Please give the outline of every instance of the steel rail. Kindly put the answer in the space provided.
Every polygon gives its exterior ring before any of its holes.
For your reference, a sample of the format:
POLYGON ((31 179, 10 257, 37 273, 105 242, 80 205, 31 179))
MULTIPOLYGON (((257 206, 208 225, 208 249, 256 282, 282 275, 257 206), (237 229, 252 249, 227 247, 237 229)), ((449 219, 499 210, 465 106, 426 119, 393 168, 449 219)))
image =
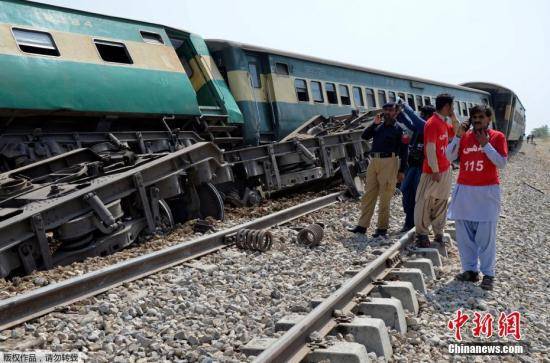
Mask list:
POLYGON ((310 336, 313 332, 317 332, 325 337, 338 323, 334 318, 334 310, 340 310, 344 313, 349 313, 357 305, 353 297, 358 293, 368 294, 375 286, 374 282, 385 277, 391 270, 392 266, 387 265, 387 262, 392 260, 394 256, 405 248, 414 235, 414 229, 404 235, 386 251, 368 264, 358 273, 348 280, 338 289, 289 330, 256 358, 254 362, 300 362, 311 351, 307 344, 310 336))
POLYGON ((116 264, 106 268, 43 287, 18 295, 0 301, 0 331, 48 313, 59 307, 99 294, 120 285, 155 273, 186 261, 208 254, 226 247, 232 244, 225 238, 243 229, 263 229, 287 222, 336 203, 343 197, 344 192, 336 192, 271 214, 221 231, 125 261, 116 264))

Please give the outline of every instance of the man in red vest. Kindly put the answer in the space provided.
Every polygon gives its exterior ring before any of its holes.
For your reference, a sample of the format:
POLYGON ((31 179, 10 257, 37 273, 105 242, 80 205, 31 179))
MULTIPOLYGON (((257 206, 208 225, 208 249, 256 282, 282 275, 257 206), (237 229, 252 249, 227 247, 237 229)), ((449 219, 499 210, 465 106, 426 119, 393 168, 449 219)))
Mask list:
POLYGON ((453 109, 454 97, 448 94, 440 94, 436 99, 436 112, 427 120, 424 130, 424 152, 425 156, 422 168, 422 172, 415 199, 414 220, 418 247, 430 247, 430 241, 428 236, 430 224, 434 233, 436 242, 443 243, 443 231, 446 221, 447 205, 452 183, 450 167, 450 163, 445 154, 449 139, 454 137, 452 125, 447 122, 448 118, 456 120, 453 109))
POLYGON ((472 108, 470 112, 473 130, 464 131, 467 127, 456 127, 456 136, 449 145, 446 151, 447 158, 452 161, 459 158, 460 162, 459 174, 456 187, 453 191, 449 212, 449 218, 455 220, 457 241, 463 272, 455 276, 459 281, 477 282, 479 278, 479 271, 483 272, 483 279, 480 286, 487 290, 493 290, 496 256, 496 228, 500 213, 500 197, 499 174, 498 169, 502 169, 506 165, 508 152, 506 138, 502 132, 494 130, 488 128, 492 117, 492 111, 488 106, 480 105, 472 108))

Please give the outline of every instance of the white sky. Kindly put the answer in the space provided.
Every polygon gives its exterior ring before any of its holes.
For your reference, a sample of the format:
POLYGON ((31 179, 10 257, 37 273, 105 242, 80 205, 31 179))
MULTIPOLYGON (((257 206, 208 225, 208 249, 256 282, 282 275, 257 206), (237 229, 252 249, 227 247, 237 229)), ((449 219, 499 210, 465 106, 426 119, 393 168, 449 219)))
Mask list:
POLYGON ((550 0, 462 0, 458 1, 428 0, 401 1, 397 0, 269 0, 235 0, 231 1, 195 0, 39 0, 47 3, 106 14, 164 24, 194 32, 206 38, 220 38, 290 51, 436 80, 453 83, 472 81, 484 81, 503 84, 516 92, 527 110, 527 131, 550 122, 550 116, 546 106, 550 104, 550 0))

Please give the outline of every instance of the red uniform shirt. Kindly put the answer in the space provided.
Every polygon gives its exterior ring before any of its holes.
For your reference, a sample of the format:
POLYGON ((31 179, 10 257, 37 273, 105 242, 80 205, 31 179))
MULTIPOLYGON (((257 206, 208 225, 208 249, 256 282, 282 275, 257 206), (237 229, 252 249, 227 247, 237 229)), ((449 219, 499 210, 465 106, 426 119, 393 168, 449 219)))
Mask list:
MULTIPOLYGON (((472 129, 464 134, 460 141, 459 146, 458 154, 460 161, 460 167, 458 179, 458 183, 463 185, 478 186, 482 186, 499 184, 499 175, 497 167, 491 162, 476 139, 472 129)), ((508 153, 506 138, 502 132, 490 129, 488 130, 489 138, 489 142, 502 157, 507 157, 508 153)))
POLYGON ((433 174, 433 172, 429 165, 427 155, 426 147, 428 143, 432 143, 436 145, 436 156, 437 156, 439 172, 444 172, 450 167, 450 163, 445 155, 445 151, 450 138, 454 137, 454 134, 452 126, 448 124, 440 117, 435 112, 426 122, 424 130, 424 153, 425 157, 423 163, 423 173, 433 174))

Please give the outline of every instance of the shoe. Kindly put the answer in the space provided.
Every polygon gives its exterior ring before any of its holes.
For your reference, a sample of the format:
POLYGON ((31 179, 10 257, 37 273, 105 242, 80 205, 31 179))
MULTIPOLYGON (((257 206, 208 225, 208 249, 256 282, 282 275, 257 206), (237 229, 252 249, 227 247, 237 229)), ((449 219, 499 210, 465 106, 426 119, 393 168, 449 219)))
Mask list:
POLYGON ((416 247, 421 248, 429 248, 431 245, 429 238, 427 235, 423 235, 417 234, 416 237, 416 247))
POLYGON ((356 233, 365 234, 366 232, 366 227, 356 226, 352 228, 348 227, 347 230, 352 233, 356 233))
POLYGON ((459 281, 472 282, 476 282, 480 279, 479 278, 478 272, 472 271, 465 271, 461 273, 456 275, 455 278, 455 279, 459 281))
POLYGON ((444 244, 445 242, 444 243, 444 238, 442 234, 436 234, 434 238, 434 242, 436 242, 440 244, 444 244))
POLYGON ((493 290, 494 284, 494 276, 490 276, 487 275, 483 276, 482 283, 481 281, 480 287, 485 290, 493 290))
POLYGON ((381 237, 386 237, 387 235, 387 229, 376 229, 375 233, 371 236, 374 238, 381 237))

